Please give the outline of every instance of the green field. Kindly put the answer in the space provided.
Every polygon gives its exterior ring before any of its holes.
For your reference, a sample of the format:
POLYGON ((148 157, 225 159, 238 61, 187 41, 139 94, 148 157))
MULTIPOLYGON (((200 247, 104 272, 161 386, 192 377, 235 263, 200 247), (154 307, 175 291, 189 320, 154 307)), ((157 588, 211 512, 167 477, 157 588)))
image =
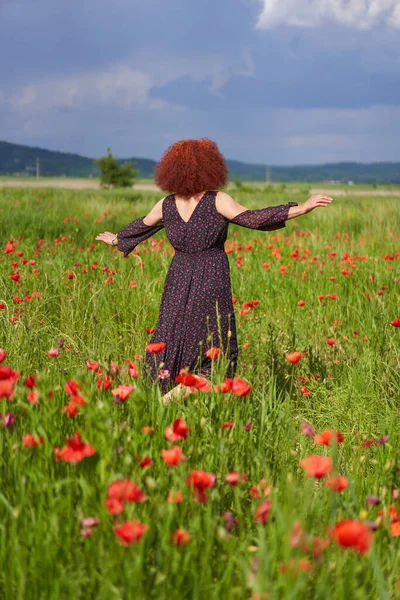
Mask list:
MULTIPOLYGON (((145 215, 160 194, 135 191, 28 189, 0 189, 0 346, 7 354, 0 367, 1 426, 0 545, 0 597, 7 599, 231 599, 274 600, 385 599, 400 598, 400 439, 400 328, 390 324, 400 317, 400 213, 397 198, 335 198, 331 206, 287 222, 285 229, 266 233, 230 225, 228 244, 240 350, 238 374, 253 388, 245 398, 212 390, 163 407, 159 389, 141 380, 140 369, 150 335, 145 330, 156 325, 164 278, 173 252, 163 232, 143 243, 125 260, 118 251, 94 239, 102 231, 116 232, 136 217, 145 215), (325 485, 328 477, 307 477, 299 462, 312 454, 332 458, 332 473, 347 477, 347 488, 337 493, 325 485), (63 448, 76 431, 96 450, 78 462, 65 462, 63 448), (205 492, 207 504, 197 500, 189 479, 192 470, 202 470, 218 477, 205 492), (108 486, 116 480, 130 480, 146 495, 121 501, 108 486), (141 539, 124 545, 117 534, 122 523, 134 521, 147 525, 141 539), (322 446, 303 426, 308 422, 318 435, 328 428, 344 435, 343 441, 322 446), (185 440, 167 441, 164 430, 180 417, 190 429, 185 440), (160 451, 179 445, 187 459, 176 466, 167 466, 160 451), (122 383, 135 387, 125 402, 114 402, 113 391, 122 383), (361 533, 339 537, 342 520, 352 519, 361 533), (111 514, 109 497, 122 504, 120 514, 111 514), (299 363, 289 363, 286 353, 303 352, 299 363), (231 472, 239 473, 237 486, 225 480, 231 472), (182 503, 167 501, 167 497, 182 492, 182 503), (245 311, 241 305, 256 299, 260 304, 245 311), (100 522, 88 528, 81 520, 90 517, 100 522), (98 371, 89 370, 86 361, 98 361, 98 371), (71 396, 71 379, 80 386, 77 394, 71 396), (48 356, 49 349, 58 349, 58 356, 48 356), (154 463, 143 467, 146 456, 154 463)), ((308 192, 273 187, 265 193, 246 183, 233 196, 249 209, 306 200, 308 192)), ((220 384, 221 361, 217 361, 211 383, 220 384)))

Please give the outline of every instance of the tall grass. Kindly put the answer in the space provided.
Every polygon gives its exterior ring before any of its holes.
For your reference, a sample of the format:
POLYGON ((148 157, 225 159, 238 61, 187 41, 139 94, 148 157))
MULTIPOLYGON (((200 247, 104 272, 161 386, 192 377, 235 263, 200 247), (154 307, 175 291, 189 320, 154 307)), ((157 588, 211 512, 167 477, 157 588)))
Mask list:
MULTIPOLYGON (((400 538, 391 535, 388 506, 400 507, 392 492, 400 487, 399 433, 400 359, 399 329, 389 323, 400 316, 399 300, 400 220, 397 198, 335 198, 333 205, 287 223, 285 229, 267 233, 230 226, 228 243, 240 349, 238 374, 254 387, 246 398, 214 392, 194 394, 165 408, 158 388, 126 374, 127 360, 140 363, 149 337, 145 328, 155 327, 165 274, 173 253, 163 232, 144 243, 128 258, 94 239, 100 231, 117 231, 137 216, 143 216, 160 196, 153 193, 98 191, 3 189, 0 198, 0 232, 3 250, 8 240, 15 240, 16 250, 0 260, 0 345, 8 354, 4 363, 20 373, 13 401, 2 399, 2 413, 13 412, 16 424, 0 431, 0 594, 4 599, 92 598, 108 600, 138 598, 253 599, 399 598, 400 538), (332 541, 319 558, 293 542, 292 525, 300 520, 304 533, 330 540, 328 530, 345 517, 376 524, 372 549, 363 556, 332 541), (327 454, 350 483, 345 491, 335 494, 320 481, 306 478, 298 462, 310 454, 327 454), (149 497, 144 503, 127 503, 121 515, 111 516, 104 505, 109 483, 119 478, 130 479, 149 497), (97 451, 75 465, 57 461, 53 451, 77 430, 97 451), (218 475, 206 504, 196 502, 186 480, 194 468, 218 475), (150 525, 140 541, 127 547, 118 542, 113 527, 129 519, 150 525), (342 432, 345 442, 330 447, 318 446, 299 429, 306 420, 318 433, 327 428, 342 432), (61 411, 69 400, 64 383, 76 379, 87 402, 72 419, 61 411), (186 441, 168 443, 163 432, 179 416, 191 428, 186 441), (96 375, 87 369, 86 360, 97 361, 113 378, 112 388, 104 392, 96 386, 96 375), (165 465, 159 450, 179 444, 188 460, 173 468, 165 465), (121 383, 134 384, 135 390, 125 402, 114 404, 111 390, 121 383), (36 374, 39 404, 28 402, 24 380, 36 374), (101 521, 88 538, 81 536, 81 518, 94 516, 101 521), (265 499, 273 502, 266 524, 256 522, 255 511, 265 499), (172 544, 170 535, 179 528, 189 531, 190 541, 184 548, 172 544), (271 487, 267 498, 253 498, 248 492, 264 478, 271 487), (21 438, 28 433, 45 438, 38 447, 26 448, 21 438), (234 487, 224 481, 227 474, 235 470, 248 478, 234 487), (305 353, 298 365, 289 364, 285 354, 297 350, 305 353), (170 490, 183 492, 180 505, 166 502, 170 490), (259 305, 240 317, 242 302, 258 300, 259 305), (228 532, 223 513, 231 512, 237 526, 228 532), (389 436, 386 442, 363 447, 362 442, 389 436), (146 455, 155 465, 141 469, 139 462, 146 455), (367 496, 377 495, 381 505, 368 506, 367 496), (61 344, 59 357, 48 357, 48 350, 61 344), (152 435, 142 432, 145 425, 155 427, 152 435), (20 285, 9 276, 18 271, 20 285), (231 420, 233 428, 221 428, 231 420)), ((305 193, 257 192, 249 186, 234 196, 249 209, 307 199, 305 193)), ((222 381, 217 363, 213 383, 222 381)))

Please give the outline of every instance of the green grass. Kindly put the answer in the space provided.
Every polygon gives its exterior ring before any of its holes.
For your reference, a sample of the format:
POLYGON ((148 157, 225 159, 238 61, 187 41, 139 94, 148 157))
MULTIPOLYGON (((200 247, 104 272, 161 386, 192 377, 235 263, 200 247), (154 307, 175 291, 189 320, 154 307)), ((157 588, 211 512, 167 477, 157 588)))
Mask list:
MULTIPOLYGON (((336 198, 331 206, 287 222, 285 229, 268 233, 230 226, 229 237, 231 273, 241 355, 237 374, 254 388, 245 399, 229 394, 200 393, 164 408, 158 388, 126 375, 127 360, 141 362, 148 337, 146 327, 155 327, 164 279, 173 252, 163 232, 158 233, 156 251, 148 239, 128 258, 94 239, 102 231, 116 232, 134 218, 144 215, 160 195, 135 191, 1 189, 0 194, 0 235, 3 251, 8 240, 14 240, 17 253, 0 254, 0 345, 8 354, 4 363, 20 373, 13 401, 2 399, 1 413, 14 412, 16 425, 0 430, 0 597, 8 599, 134 599, 138 598, 255 599, 267 592, 270 599, 390 599, 399 597, 400 537, 391 536, 387 513, 390 503, 400 509, 391 492, 400 487, 399 420, 400 376, 400 331, 389 323, 400 316, 399 261, 400 217, 397 198, 336 198), (297 520, 308 535, 328 538, 327 529, 346 517, 377 524, 371 549, 365 556, 331 542, 318 561, 302 547, 291 548, 289 531, 297 520), (322 482, 306 478, 298 462, 310 454, 328 455, 350 484, 344 492, 332 493, 322 482), (121 515, 111 516, 104 505, 108 484, 119 478, 130 478, 149 498, 141 504, 127 503, 121 515), (180 416, 191 429, 186 441, 177 442, 188 461, 167 468, 159 451, 173 445, 164 438, 164 429, 180 416), (97 450, 95 455, 76 464, 57 462, 53 451, 77 430, 97 450), (196 503, 186 479, 194 468, 218 475, 207 504, 196 503), (126 520, 137 520, 150 526, 138 543, 122 547, 112 529, 126 520), (344 442, 334 448, 317 445, 299 429, 306 420, 319 433, 328 427, 343 432, 344 442), (69 399, 65 391, 66 380, 76 379, 87 403, 73 419, 62 412, 69 399), (272 507, 265 526, 253 518, 263 499, 253 499, 248 491, 266 478, 272 507), (114 379, 110 391, 98 390, 94 373, 86 368, 86 360, 96 360, 114 379), (125 403, 114 404, 111 390, 120 383, 134 384, 135 390, 125 403), (39 404, 28 403, 25 377, 36 374, 39 404), (178 527, 187 530, 192 537, 186 547, 175 547, 169 539, 178 527), (91 537, 81 537, 81 518, 94 516, 100 520, 91 537), (232 470, 247 474, 247 480, 232 488, 224 479, 232 470), (24 448, 22 435, 42 435, 45 441, 36 448, 24 448), (310 560, 311 572, 281 567, 301 558, 310 560), (225 530, 224 512, 232 512, 239 524, 229 533, 225 530), (288 363, 285 354, 296 350, 307 352, 296 366, 288 363), (178 505, 166 502, 170 490, 181 490, 184 500, 178 505), (259 299, 260 305, 240 317, 242 302, 259 299), (389 442, 362 448, 362 441, 388 435, 389 442), (57 358, 47 356, 60 337, 64 343, 57 358), (144 470, 139 465, 139 457, 150 456, 155 464, 144 470), (381 499, 379 507, 368 507, 366 498, 373 493, 381 499), (144 424, 156 428, 152 436, 141 431, 144 424), (20 273, 20 285, 11 279, 11 273, 20 273), (233 421, 233 429, 220 428, 226 421, 233 421), (119 375, 112 370, 112 362, 121 367, 119 375), (242 255, 242 267, 236 267, 237 255, 242 255), (336 293, 337 299, 317 297, 336 293), (250 432, 242 428, 251 421, 250 432)), ((306 193, 274 188, 263 193, 247 183, 234 197, 249 209, 307 199, 306 193)), ((220 382, 221 365, 217 365, 212 381, 220 382)))

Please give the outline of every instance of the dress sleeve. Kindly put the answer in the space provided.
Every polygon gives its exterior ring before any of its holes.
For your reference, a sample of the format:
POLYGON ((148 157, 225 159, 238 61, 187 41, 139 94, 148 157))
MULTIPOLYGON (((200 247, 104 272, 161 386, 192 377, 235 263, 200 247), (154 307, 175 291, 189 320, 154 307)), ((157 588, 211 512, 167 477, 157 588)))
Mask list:
POLYGON ((252 210, 247 210, 241 213, 228 222, 248 228, 265 231, 271 231, 285 227, 285 222, 288 217, 289 208, 292 206, 298 206, 298 202, 288 202, 290 203, 275 206, 252 210))
POLYGON ((144 217, 139 217, 133 221, 120 231, 117 233, 118 237, 118 242, 117 247, 119 251, 123 252, 125 258, 130 254, 137 245, 164 228, 164 224, 162 221, 154 225, 146 225, 143 221, 144 217))

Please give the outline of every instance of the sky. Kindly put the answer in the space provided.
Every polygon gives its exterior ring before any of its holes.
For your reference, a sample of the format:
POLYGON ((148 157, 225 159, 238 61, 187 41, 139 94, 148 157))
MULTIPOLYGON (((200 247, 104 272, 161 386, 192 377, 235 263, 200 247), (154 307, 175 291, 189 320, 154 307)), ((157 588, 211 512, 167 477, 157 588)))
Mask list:
POLYGON ((216 141, 226 158, 271 165, 315 164, 344 161, 400 161, 400 0, 183 0, 0 0, 0 140, 76 153, 95 158, 104 155, 108 146, 119 157, 147 157, 158 161, 169 145, 180 139, 207 137, 216 141))

